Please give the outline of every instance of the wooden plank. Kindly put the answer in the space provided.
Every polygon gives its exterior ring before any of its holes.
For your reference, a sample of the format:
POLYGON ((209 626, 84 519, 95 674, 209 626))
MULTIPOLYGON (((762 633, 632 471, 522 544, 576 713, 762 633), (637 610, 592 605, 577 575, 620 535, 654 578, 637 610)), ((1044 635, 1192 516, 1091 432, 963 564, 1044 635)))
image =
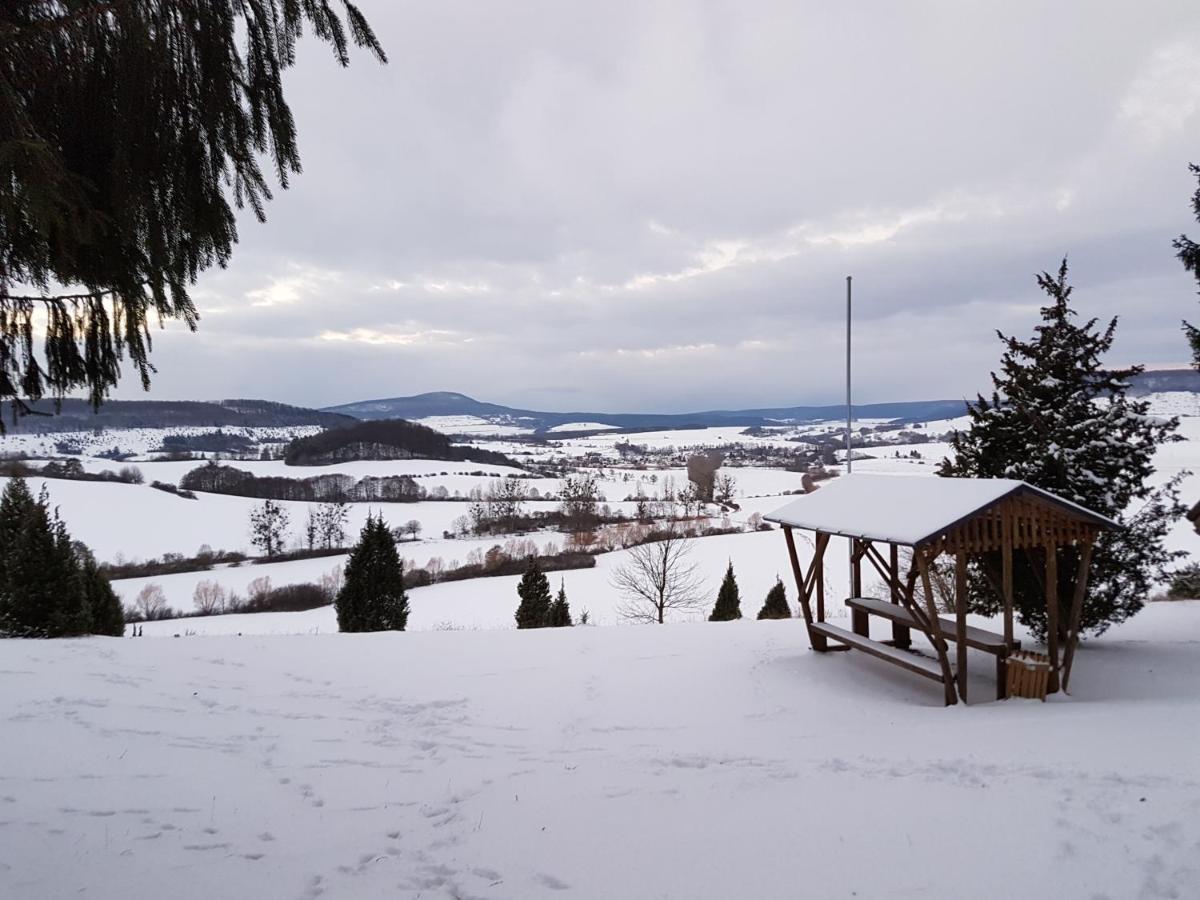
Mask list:
POLYGON ((899 666, 914 673, 938 682, 944 681, 940 665, 937 661, 889 646, 827 623, 816 623, 813 628, 827 637, 899 666))
MULTIPOLYGON (((845 604, 852 609, 856 608, 903 625, 910 628, 923 628, 906 608, 875 598, 848 598, 845 604)), ((998 633, 968 625, 966 631, 967 645, 975 649, 995 655, 1005 655, 1009 649, 1020 649, 1020 641, 1013 641, 1006 646, 1004 637, 998 633)), ((955 620, 945 617, 940 617, 939 622, 942 628, 942 634, 945 639, 955 641, 957 637, 955 620)))

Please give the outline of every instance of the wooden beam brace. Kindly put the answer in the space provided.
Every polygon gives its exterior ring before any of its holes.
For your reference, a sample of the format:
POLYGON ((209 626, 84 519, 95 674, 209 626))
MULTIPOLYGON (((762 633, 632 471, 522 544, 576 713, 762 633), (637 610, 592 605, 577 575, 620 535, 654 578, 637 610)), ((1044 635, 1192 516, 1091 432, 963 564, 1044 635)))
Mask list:
POLYGON ((967 603, 967 553, 960 551, 956 556, 955 610, 956 620, 956 638, 958 693, 964 704, 968 702, 967 667, 966 613, 967 603))
POLYGON ((925 595, 925 603, 927 610, 929 627, 928 634, 933 642, 942 670, 946 705, 953 705, 958 701, 952 672, 950 668, 947 652, 947 644, 941 633, 929 572, 929 567, 937 556, 927 557, 915 549, 914 554, 918 564, 925 595))
POLYGON ((1093 549, 1093 540, 1089 534, 1084 540, 1080 554, 1073 597, 1064 658, 1062 680, 1062 690, 1067 693, 1076 648, 1078 643, 1082 606, 1085 598, 1093 549))
POLYGON ((815 544, 813 561, 807 573, 803 571, 797 554, 794 536, 790 527, 784 525, 784 532, 794 576, 799 594, 799 604, 809 632, 811 647, 816 651, 824 652, 829 648, 826 636, 812 631, 813 617, 810 603, 813 583, 822 567, 821 563, 829 538, 827 534, 818 532, 815 544))

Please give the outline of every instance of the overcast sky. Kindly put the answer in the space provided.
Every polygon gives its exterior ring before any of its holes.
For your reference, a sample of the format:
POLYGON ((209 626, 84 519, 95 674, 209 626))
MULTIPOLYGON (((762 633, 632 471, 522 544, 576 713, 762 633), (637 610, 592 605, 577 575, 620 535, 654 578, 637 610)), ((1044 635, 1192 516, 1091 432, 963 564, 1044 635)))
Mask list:
MULTIPOLYGON (((261 397, 314 406, 446 389, 517 406, 559 410, 662 411, 838 402, 842 396, 845 275, 854 274, 856 396, 861 402, 961 397, 984 387, 1000 353, 994 329, 1028 334, 1041 301, 1033 276, 1068 254, 1082 314, 1122 317, 1113 363, 1183 364, 1188 355, 1178 320, 1199 315, 1195 283, 1174 258, 1171 238, 1200 228, 1190 214, 1190 161, 1200 162, 1200 3, 1184 2, 927 3, 405 2, 359 0, 391 59, 382 67, 362 52, 342 71, 323 45, 306 41, 285 86, 298 122, 304 172, 270 205, 265 226, 244 215, 231 267, 203 274, 194 294, 203 315, 198 335, 172 325, 156 336, 154 398, 261 397)), ((119 396, 140 396, 130 378, 119 396)))

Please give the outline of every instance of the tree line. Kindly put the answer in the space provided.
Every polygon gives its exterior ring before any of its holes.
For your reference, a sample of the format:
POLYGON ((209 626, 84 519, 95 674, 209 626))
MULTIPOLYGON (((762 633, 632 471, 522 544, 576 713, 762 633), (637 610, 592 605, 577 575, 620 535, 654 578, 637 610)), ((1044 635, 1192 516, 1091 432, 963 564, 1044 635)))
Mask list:
POLYGON ((292 440, 284 450, 284 459, 287 465, 325 465, 338 462, 379 459, 399 459, 420 458, 453 461, 466 461, 519 467, 503 454, 468 446, 453 445, 448 436, 426 426, 400 419, 386 419, 357 422, 347 426, 328 429, 318 434, 292 440))
POLYGON ((332 473, 299 479, 282 476, 258 476, 248 471, 212 461, 186 473, 180 481, 180 488, 187 490, 264 499, 313 502, 418 502, 426 497, 426 490, 409 475, 383 476, 365 476, 358 479, 346 474, 332 473))

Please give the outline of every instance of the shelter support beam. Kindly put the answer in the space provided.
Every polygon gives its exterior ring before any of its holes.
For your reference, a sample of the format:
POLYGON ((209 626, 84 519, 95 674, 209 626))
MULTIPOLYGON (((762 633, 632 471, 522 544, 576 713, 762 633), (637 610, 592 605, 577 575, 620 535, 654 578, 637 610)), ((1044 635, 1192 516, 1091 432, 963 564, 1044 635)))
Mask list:
POLYGON ((964 704, 968 702, 967 665, 966 615, 967 607, 967 553, 960 550, 955 557, 955 611, 958 693, 964 704))
POLYGON ((1059 645, 1059 620, 1060 616, 1059 603, 1057 555, 1057 546, 1049 542, 1045 547, 1045 595, 1047 614, 1047 645, 1051 668, 1047 688, 1047 693, 1056 693, 1059 689, 1059 666, 1060 662, 1059 645))
POLYGON ((928 635, 937 653, 943 674, 945 705, 953 705, 958 701, 954 681, 947 654, 947 644, 942 635, 929 572, 932 561, 919 551, 913 551, 918 566, 925 596, 926 612, 929 624, 928 635))
MULTIPOLYGON (((899 550, 896 544, 889 544, 889 560, 891 575, 889 581, 891 602, 898 605, 902 604, 901 593, 903 589, 899 580, 899 550)), ((908 626, 892 621, 892 636, 894 646, 901 649, 908 649, 911 645, 911 631, 908 626)))
POLYGON ((823 557, 829 541, 829 534, 817 532, 813 559, 807 573, 803 571, 797 552, 792 527, 785 526, 784 531, 791 564, 797 587, 800 608, 808 629, 811 646, 815 651, 824 652, 830 649, 825 635, 812 631, 813 621, 811 599, 815 588, 820 600, 819 612, 823 613, 823 583, 818 586, 818 582, 823 582, 823 557))
POLYGON ((1065 693, 1068 689, 1075 651, 1078 643, 1082 606, 1085 598, 1094 543, 1090 536, 1082 543, 1073 596, 1063 666, 1062 683, 1061 687, 1065 693))

